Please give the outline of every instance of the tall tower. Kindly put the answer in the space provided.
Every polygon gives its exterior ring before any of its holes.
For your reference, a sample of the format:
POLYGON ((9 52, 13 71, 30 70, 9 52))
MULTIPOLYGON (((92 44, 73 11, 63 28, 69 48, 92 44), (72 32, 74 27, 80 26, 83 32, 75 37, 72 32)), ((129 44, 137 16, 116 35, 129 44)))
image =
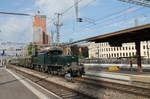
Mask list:
POLYGON ((33 43, 38 44, 48 44, 50 42, 50 38, 46 31, 46 16, 44 15, 38 15, 40 14, 34 16, 33 29, 33 43))

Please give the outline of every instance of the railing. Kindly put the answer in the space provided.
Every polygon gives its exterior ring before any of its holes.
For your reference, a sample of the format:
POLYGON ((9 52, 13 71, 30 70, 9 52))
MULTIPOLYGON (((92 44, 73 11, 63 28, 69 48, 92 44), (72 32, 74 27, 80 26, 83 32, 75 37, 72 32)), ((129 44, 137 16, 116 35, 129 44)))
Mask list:
MULTIPOLYGON (((82 63, 91 63, 104 64, 130 64, 131 61, 133 63, 131 64, 136 64, 137 62, 138 61, 134 58, 132 59, 128 58, 124 58, 118 59, 119 58, 108 59, 103 58, 99 59, 80 59, 79 62, 82 63)), ((142 64, 150 64, 150 59, 142 59, 141 63, 142 61, 142 64)))

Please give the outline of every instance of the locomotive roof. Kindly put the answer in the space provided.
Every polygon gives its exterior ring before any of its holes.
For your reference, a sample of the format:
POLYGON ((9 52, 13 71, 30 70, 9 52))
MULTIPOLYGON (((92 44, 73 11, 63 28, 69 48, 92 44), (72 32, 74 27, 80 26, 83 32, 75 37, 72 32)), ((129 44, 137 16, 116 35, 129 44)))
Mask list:
POLYGON ((62 51, 62 48, 52 48, 50 49, 48 50, 50 51, 62 51))
POLYGON ((38 53, 41 54, 42 54, 50 52, 57 51, 62 52, 62 49, 55 48, 51 48, 53 49, 45 50, 38 53))

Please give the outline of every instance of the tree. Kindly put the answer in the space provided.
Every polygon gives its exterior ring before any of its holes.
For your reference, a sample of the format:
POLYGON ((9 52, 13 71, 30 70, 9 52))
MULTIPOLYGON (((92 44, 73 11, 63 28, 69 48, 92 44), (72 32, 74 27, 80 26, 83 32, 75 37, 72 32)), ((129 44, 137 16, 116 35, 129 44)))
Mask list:
POLYGON ((38 49, 37 45, 35 45, 31 42, 28 46, 28 55, 31 56, 36 54, 38 49))
POLYGON ((88 48, 89 47, 81 47, 81 51, 83 58, 85 58, 89 57, 88 48))
POLYGON ((79 49, 78 45, 75 45, 71 46, 71 54, 74 55, 78 56, 79 54, 79 49))
POLYGON ((28 55, 31 56, 32 54, 32 50, 33 44, 31 42, 28 46, 28 55))

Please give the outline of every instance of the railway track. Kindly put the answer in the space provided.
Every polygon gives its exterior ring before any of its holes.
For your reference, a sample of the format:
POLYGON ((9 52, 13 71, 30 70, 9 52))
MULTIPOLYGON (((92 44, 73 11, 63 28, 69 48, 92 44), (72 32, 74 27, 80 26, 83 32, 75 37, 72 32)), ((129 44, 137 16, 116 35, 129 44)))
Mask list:
POLYGON ((36 76, 29 74, 27 74, 27 73, 16 69, 11 67, 11 69, 15 70, 16 72, 20 74, 34 82, 50 91, 61 97, 63 98, 61 99, 97 99, 92 97, 81 93, 68 88, 57 84, 52 82, 50 82, 44 79, 42 79, 36 76))
POLYGON ((80 78, 76 79, 76 81, 84 83, 98 87, 108 88, 121 91, 121 92, 130 93, 128 94, 133 94, 146 97, 150 98, 150 89, 148 88, 144 88, 132 85, 123 84, 107 81, 99 80, 95 80, 91 79, 93 80, 86 78, 80 78))
MULTIPOLYGON (((121 92, 129 94, 133 94, 137 96, 140 96, 145 97, 149 99, 150 97, 150 88, 143 88, 138 86, 125 84, 122 84, 109 81, 100 80, 96 80, 92 79, 92 80, 88 78, 79 78, 75 79, 75 82, 80 83, 80 85, 85 86, 83 85, 90 86, 94 87, 98 89, 102 88, 106 89, 110 89, 121 92)), ((97 99, 95 98, 94 98, 90 96, 83 94, 73 90, 57 84, 52 82, 47 81, 44 79, 39 78, 35 76, 31 75, 21 71, 17 70, 17 72, 33 81, 34 82, 42 86, 52 92, 56 94, 61 97, 63 98, 61 99, 97 99)), ((44 74, 46 73, 42 73, 40 74, 44 74)))

